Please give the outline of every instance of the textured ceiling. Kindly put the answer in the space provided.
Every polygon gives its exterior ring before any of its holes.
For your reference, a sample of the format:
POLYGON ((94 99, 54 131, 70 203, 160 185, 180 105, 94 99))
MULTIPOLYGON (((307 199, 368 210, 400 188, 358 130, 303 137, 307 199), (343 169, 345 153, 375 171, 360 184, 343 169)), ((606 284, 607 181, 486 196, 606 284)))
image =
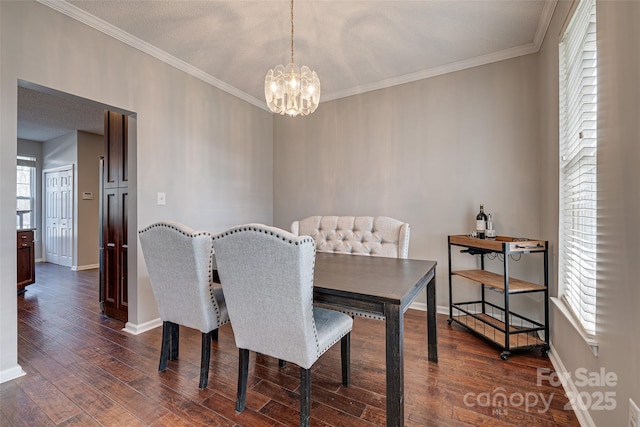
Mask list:
POLYGON ((32 88, 18 86, 18 138, 36 141, 46 141, 78 130, 92 133, 103 134, 104 122, 104 108, 100 104, 74 97, 62 96, 32 88))
MULTIPOLYGON (((378 89, 537 51, 544 37, 556 0, 461 0, 393 1, 375 0, 296 0, 294 6, 295 44, 295 62, 299 65, 307 65, 318 73, 322 87, 321 102, 378 89)), ((69 1, 39 0, 40 2, 88 24, 260 107, 265 108, 263 82, 267 70, 290 59, 290 4, 288 0, 128 1, 115 0, 69 1)))

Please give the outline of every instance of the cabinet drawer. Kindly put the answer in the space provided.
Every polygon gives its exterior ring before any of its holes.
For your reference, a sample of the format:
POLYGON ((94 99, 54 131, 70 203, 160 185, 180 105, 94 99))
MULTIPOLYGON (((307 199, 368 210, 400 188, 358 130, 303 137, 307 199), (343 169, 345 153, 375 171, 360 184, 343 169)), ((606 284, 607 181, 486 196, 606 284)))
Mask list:
POLYGON ((17 244, 18 248, 23 246, 23 244, 32 244, 34 240, 34 234, 32 230, 27 230, 29 231, 18 231, 17 234, 17 244))

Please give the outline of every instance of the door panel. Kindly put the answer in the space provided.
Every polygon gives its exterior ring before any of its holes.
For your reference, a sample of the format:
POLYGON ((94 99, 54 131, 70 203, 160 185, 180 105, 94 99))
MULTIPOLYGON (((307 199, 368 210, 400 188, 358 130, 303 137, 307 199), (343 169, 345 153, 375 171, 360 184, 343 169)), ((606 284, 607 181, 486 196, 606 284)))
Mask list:
POLYGON ((126 136, 128 131, 126 116, 105 110, 105 155, 104 184, 105 188, 127 187, 128 183, 128 155, 127 157, 128 144, 126 136))
POLYGON ((73 168, 45 172, 45 212, 44 255, 45 261, 69 267, 72 265, 73 257, 73 168))
POLYGON ((127 146, 127 116, 105 110, 105 153, 102 178, 103 195, 102 204, 102 246, 101 275, 103 300, 102 304, 105 315, 127 321, 128 315, 127 249, 128 181, 127 146))
POLYGON ((60 204, 59 237, 60 243, 59 260, 59 264, 69 267, 72 267, 73 249, 73 175, 72 170, 60 171, 60 204))
POLYGON ((122 238, 120 248, 119 258, 121 266, 121 275, 120 304, 124 310, 128 310, 128 282, 127 278, 128 266, 128 242, 128 220, 127 222, 128 214, 128 188, 124 189, 120 188, 119 191, 120 213, 122 221, 121 224, 121 234, 122 238))
POLYGON ((49 172, 45 174, 45 204, 46 202, 45 211, 45 261, 57 264, 59 263, 59 257, 58 250, 59 246, 58 237, 58 203, 57 199, 58 195, 57 191, 59 172, 49 172))

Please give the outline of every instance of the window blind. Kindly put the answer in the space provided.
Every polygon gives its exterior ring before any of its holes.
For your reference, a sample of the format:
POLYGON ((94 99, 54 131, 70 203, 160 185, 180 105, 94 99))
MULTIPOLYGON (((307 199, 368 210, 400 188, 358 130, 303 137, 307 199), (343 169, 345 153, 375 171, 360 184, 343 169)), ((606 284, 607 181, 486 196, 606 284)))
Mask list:
POLYGON ((595 335, 596 327, 597 203, 597 182, 596 167, 597 139, 597 61, 596 38, 596 15, 595 0, 582 0, 577 7, 559 46, 560 129, 559 142, 560 165, 559 242, 559 279, 562 298, 582 325, 588 335, 595 335))
POLYGON ((38 160, 34 157, 26 156, 19 156, 21 155, 17 156, 17 164, 18 166, 31 167, 36 168, 36 160, 38 160))

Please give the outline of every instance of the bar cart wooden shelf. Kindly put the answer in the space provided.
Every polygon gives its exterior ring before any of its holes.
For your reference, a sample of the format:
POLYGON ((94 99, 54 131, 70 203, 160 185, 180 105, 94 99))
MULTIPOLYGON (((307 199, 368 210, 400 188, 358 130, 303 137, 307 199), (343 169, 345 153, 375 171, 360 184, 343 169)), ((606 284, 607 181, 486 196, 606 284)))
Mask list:
POLYGON ((480 239, 464 235, 449 235, 448 240, 449 278, 449 315, 448 324, 458 323, 480 337, 496 345, 502 350, 500 355, 505 361, 515 349, 540 348, 544 355, 549 351, 548 241, 498 236, 494 239, 480 239), (509 263, 511 255, 524 255, 527 254, 542 254, 544 269, 544 284, 537 284, 509 277, 509 263), (544 324, 513 312, 510 308, 510 300, 512 296, 527 293, 544 293, 544 324), (454 276, 463 277, 481 285, 481 300, 460 302, 453 300, 454 276), (480 270, 452 270, 452 248, 454 247, 463 247, 462 252, 480 256, 480 270), (503 275, 485 271, 485 256, 493 254, 503 259, 503 275), (495 290, 503 294, 504 299, 501 305, 487 301, 485 293, 487 289, 495 290), (544 332, 544 338, 540 337, 539 332, 544 332))

